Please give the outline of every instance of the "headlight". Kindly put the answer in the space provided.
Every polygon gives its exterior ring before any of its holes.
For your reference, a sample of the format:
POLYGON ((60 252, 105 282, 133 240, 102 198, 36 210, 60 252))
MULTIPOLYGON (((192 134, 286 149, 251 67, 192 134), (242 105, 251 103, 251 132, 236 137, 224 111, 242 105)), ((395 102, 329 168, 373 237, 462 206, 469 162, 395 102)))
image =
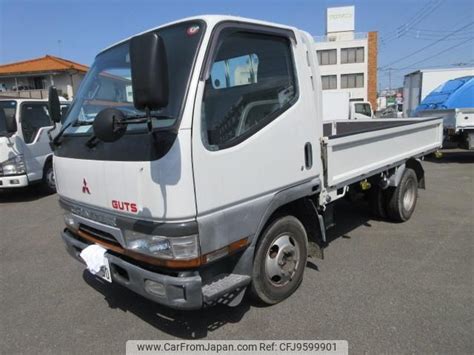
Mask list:
POLYGON ((64 215, 64 221, 67 227, 75 231, 79 228, 79 225, 76 221, 71 213, 67 212, 65 212, 64 215))
POLYGON ((23 157, 23 155, 18 155, 6 161, 5 161, 0 164, 0 175, 7 176, 12 175, 16 175, 25 174, 26 172, 25 165, 23 157))
POLYGON ((128 250, 129 249, 141 253, 165 259, 191 259, 199 257, 198 236, 194 235, 181 237, 169 237, 148 235, 132 231, 125 231, 124 235, 128 250))

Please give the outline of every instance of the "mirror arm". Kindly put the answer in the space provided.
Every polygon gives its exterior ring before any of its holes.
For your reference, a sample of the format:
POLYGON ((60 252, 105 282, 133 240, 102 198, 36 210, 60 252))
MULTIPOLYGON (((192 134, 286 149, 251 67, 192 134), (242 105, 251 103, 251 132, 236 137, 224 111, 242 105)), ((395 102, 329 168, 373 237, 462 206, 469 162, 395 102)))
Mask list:
POLYGON ((152 118, 150 114, 150 110, 148 106, 146 107, 145 108, 146 117, 147 123, 147 127, 150 134, 152 131, 152 118))
MULTIPOLYGON (((53 125, 52 128, 50 128, 47 132, 47 133, 49 140, 50 146, 53 147, 55 146, 54 142, 54 138, 52 137, 51 132, 53 132, 56 128, 57 127, 56 122, 53 121, 53 125)), ((53 149, 54 151, 54 148, 53 149)))
POLYGON ((99 142, 99 141, 95 135, 93 134, 85 143, 87 147, 91 149, 95 147, 99 142))

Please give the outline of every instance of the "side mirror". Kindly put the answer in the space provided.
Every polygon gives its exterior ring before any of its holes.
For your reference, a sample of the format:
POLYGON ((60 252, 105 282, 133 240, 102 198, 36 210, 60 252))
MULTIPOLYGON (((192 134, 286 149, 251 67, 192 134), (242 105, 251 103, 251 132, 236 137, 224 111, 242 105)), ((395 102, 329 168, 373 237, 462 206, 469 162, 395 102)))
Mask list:
POLYGON ((124 134, 126 130, 126 124, 123 124, 125 117, 123 113, 119 110, 112 108, 105 108, 98 113, 93 122, 93 128, 94 136, 100 140, 104 142, 114 142, 121 138, 124 134))
POLYGON ((61 119, 61 111, 59 98, 56 87, 51 86, 49 89, 48 102, 48 109, 51 120, 55 123, 59 123, 61 119))
POLYGON ((163 39, 157 33, 147 33, 133 37, 130 41, 130 56, 134 106, 139 110, 156 110, 164 107, 168 105, 169 85, 167 59, 165 47, 163 39))
POLYGON ((0 121, 4 121, 5 123, 5 128, 6 132, 12 134, 16 132, 17 130, 17 125, 15 115, 6 115, 3 109, 0 108, 0 121))

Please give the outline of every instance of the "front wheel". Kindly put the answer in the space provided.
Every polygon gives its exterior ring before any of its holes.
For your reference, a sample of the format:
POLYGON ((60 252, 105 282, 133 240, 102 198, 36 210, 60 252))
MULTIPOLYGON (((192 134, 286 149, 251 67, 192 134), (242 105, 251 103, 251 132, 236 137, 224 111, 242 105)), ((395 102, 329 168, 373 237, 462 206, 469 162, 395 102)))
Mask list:
POLYGON ((307 258, 307 235, 304 227, 298 219, 292 216, 286 216, 273 221, 270 225, 264 232, 258 244, 255 256, 252 275, 252 280, 251 291, 255 298, 267 304, 275 304, 289 297, 299 286, 303 278, 303 274, 307 258))
POLYGON ((56 186, 54 172, 53 166, 51 162, 48 162, 44 168, 42 186, 43 184, 43 188, 46 193, 52 194, 56 192, 56 186))

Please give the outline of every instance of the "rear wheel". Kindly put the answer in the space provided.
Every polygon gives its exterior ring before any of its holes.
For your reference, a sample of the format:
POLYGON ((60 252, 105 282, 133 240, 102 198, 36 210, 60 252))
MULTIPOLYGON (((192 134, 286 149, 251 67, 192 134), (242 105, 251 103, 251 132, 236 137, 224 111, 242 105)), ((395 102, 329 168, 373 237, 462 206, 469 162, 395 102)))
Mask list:
POLYGON ((399 184, 392 192, 388 200, 387 209, 388 216, 393 220, 399 222, 403 222, 409 220, 415 209, 418 195, 418 182, 416 174, 413 169, 406 169, 404 172, 399 184))
POLYGON ((386 191, 379 186, 374 186, 368 191, 369 203, 370 209, 373 215, 377 218, 383 219, 387 218, 387 195, 386 191))
POLYGON ((270 225, 264 232, 258 244, 253 266, 251 292, 259 300, 267 304, 275 304, 289 297, 299 286, 303 278, 303 274, 307 258, 307 247, 308 243, 305 229, 301 222, 296 218, 292 216, 285 216, 274 221, 270 225))
POLYGON ((43 175, 43 179, 42 183, 44 191, 51 194, 56 192, 56 186, 54 172, 52 162, 47 162, 44 169, 43 175))

